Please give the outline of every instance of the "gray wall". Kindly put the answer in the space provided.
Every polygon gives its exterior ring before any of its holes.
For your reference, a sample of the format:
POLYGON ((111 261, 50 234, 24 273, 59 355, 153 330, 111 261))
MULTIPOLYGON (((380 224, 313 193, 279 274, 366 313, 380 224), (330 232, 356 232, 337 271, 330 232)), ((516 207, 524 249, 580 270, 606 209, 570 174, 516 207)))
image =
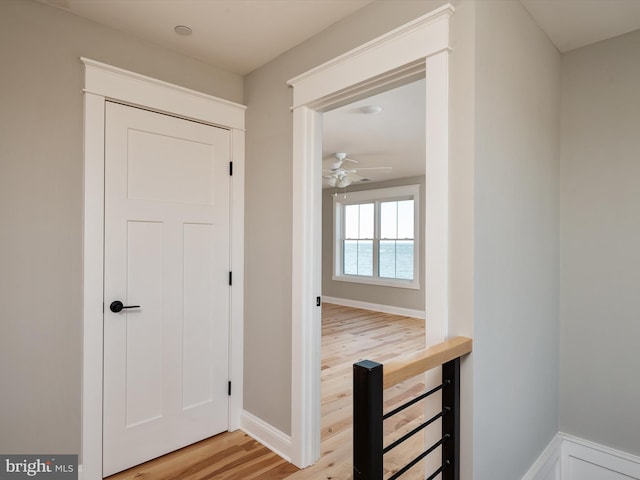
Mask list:
MULTIPOLYGON (((421 253, 419 259, 419 289, 411 289, 337 281, 333 281, 333 251, 334 247, 333 234, 334 230, 333 189, 324 189, 322 203, 322 295, 338 298, 417 310, 423 312, 425 311, 425 262, 421 253)), ((424 210, 422 206, 425 198, 425 176, 411 177, 388 181, 349 186, 349 191, 358 191, 406 185, 420 185, 420 221, 417 246, 418 252, 424 252, 425 240, 424 210)))
POLYGON ((640 316, 638 304, 640 287, 640 30, 632 33, 574 51, 563 56, 562 67, 561 244, 561 405, 560 426, 563 431, 638 455, 640 451, 640 366, 638 342, 640 335, 640 316))
MULTIPOLYGON (((462 479, 520 478, 558 430, 558 198, 560 55, 518 2, 487 1, 475 2, 459 1, 452 19, 451 89, 450 240, 450 334, 474 336, 474 354, 463 362, 462 479)), ((246 250, 248 258, 246 299, 245 408, 285 432, 290 432, 290 305, 291 191, 281 187, 290 183, 292 124, 290 111, 291 95, 285 84, 286 80, 442 3, 421 1, 403 2, 376 2, 246 77, 245 98, 248 105, 246 250)))
POLYGON ((558 210, 560 99, 560 55, 519 2, 484 1, 477 4, 476 57, 475 255, 474 397, 474 480, 520 479, 558 431, 558 210))
POLYGON ((234 101, 242 102, 242 78, 103 27, 62 11, 28 0, 1 0, 0 5, 0 90, 2 97, 0 116, 0 368, 0 453, 80 453, 82 297, 81 268, 82 263, 83 69, 78 57, 85 56, 234 101))
MULTIPOLYGON (((245 77, 244 97, 247 110, 245 252, 246 258, 245 311, 245 409, 287 434, 291 431, 291 229, 292 203, 291 182, 292 136, 291 92, 285 82, 295 76, 446 3, 439 0, 377 1, 339 22, 245 77)), ((469 193, 469 174, 471 126, 468 113, 473 108, 466 102, 472 95, 473 64, 472 41, 473 25, 473 3, 453 1, 458 9, 452 21, 454 51, 451 56, 452 70, 459 74, 452 88, 453 94, 459 94, 454 101, 455 114, 452 123, 458 134, 452 149, 454 153, 452 189, 457 193, 454 223, 458 231, 468 232, 472 230, 472 217, 469 193)), ((471 334, 473 320, 470 316, 472 288, 467 266, 458 265, 455 275, 462 279, 454 294, 461 307, 456 311, 455 328, 458 333, 471 334)), ((454 246, 465 254, 459 258, 472 258, 470 237, 454 246)), ((465 444, 467 459, 471 459, 470 444, 465 444)), ((467 419, 471 419, 472 412, 467 405, 467 419)), ((469 363, 464 373, 470 372, 469 363)))

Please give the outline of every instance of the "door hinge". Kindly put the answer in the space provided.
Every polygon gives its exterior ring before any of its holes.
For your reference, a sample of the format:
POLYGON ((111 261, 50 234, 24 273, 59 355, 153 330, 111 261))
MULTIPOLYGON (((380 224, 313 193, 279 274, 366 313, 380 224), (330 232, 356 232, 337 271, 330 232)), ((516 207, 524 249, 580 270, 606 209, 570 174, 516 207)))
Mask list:
POLYGON ((232 273, 233 272, 229 271, 229 277, 228 282, 230 287, 232 284, 232 273))
POLYGON ((229 162, 229 175, 232 176, 233 174, 233 162, 229 162))
POLYGON ((317 297, 316 298, 316 306, 319 307, 321 306, 321 297, 319 296, 317 297))
POLYGON ((228 396, 231 396, 232 388, 232 386, 231 381, 228 381, 228 396))

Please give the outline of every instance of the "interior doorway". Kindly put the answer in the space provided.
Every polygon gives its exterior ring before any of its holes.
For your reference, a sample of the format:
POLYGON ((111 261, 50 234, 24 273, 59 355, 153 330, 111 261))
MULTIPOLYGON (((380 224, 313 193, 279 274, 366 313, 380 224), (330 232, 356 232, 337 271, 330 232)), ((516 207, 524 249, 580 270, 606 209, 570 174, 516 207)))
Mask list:
MULTIPOLYGON (((425 347, 425 315, 424 264, 421 253, 424 249, 424 216, 419 204, 425 188, 425 81, 423 77, 323 113, 322 119, 322 245, 321 439, 322 466, 339 471, 335 465, 345 462, 336 451, 343 444, 350 444, 352 405, 350 382, 351 366, 358 361, 390 358, 407 349, 419 350, 425 347)), ((394 405, 394 396, 401 397, 420 385, 403 385, 400 390, 389 394, 387 405, 394 405)), ((406 422, 410 423, 421 415, 412 411, 406 422)))
POLYGON ((331 303, 420 318, 425 315, 424 264, 421 253, 424 249, 425 219, 420 200, 425 190, 425 79, 421 78, 323 113, 322 168, 322 298, 331 303))
POLYGON ((417 19, 289 81, 293 89, 293 111, 294 117, 293 164, 292 315, 292 408, 291 459, 297 466, 304 467, 314 463, 320 455, 320 311, 315 300, 321 295, 321 191, 319 179, 322 159, 322 113, 338 106, 399 84, 425 73, 425 134, 426 138, 425 167, 429 179, 424 197, 421 201, 426 220, 425 240, 429 246, 422 257, 429 274, 425 281, 426 302, 429 306, 429 335, 426 346, 440 342, 445 338, 448 324, 448 251, 449 239, 448 216, 449 189, 448 168, 448 149, 449 19, 455 9, 450 5, 445 5, 417 19))

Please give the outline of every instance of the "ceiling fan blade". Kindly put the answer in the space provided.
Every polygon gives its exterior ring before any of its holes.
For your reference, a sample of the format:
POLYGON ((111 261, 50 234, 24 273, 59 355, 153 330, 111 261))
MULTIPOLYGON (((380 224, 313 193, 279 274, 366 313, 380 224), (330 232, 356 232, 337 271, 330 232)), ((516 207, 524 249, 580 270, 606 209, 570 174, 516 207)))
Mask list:
POLYGON ((354 163, 358 163, 356 159, 347 158, 347 154, 343 152, 337 152, 337 153, 323 157, 323 161, 325 165, 329 166, 330 169, 335 170, 341 168, 344 162, 347 161, 354 163))
POLYGON ((363 167, 359 168, 356 168, 351 171, 371 170, 375 170, 384 171, 390 172, 392 169, 392 167, 363 167))
POLYGON ((353 181, 359 181, 364 178, 360 175, 352 171, 351 171, 345 176, 347 177, 353 181))

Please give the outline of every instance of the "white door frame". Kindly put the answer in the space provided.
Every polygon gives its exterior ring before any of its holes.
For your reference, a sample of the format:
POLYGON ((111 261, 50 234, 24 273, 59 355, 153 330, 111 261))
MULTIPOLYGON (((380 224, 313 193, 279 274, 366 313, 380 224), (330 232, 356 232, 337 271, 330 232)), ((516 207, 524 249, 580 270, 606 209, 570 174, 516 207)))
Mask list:
POLYGON ((97 480, 102 478, 102 444, 103 370, 103 317, 104 153, 105 101, 110 100, 225 128, 231 131, 231 155, 233 163, 233 176, 231 180, 231 243, 230 261, 234 274, 234 284, 230 294, 229 380, 234 383, 229 408, 229 430, 239 429, 243 392, 243 296, 244 274, 244 128, 245 106, 134 73, 85 58, 81 58, 85 68, 84 107, 84 209, 83 238, 83 358, 82 387, 82 474, 84 480, 97 480))
POLYGON ((448 319, 448 250, 449 236, 448 215, 449 109, 448 96, 449 74, 449 19, 456 9, 447 4, 287 82, 293 88, 293 222, 292 255, 292 404, 291 459, 298 467, 305 467, 314 463, 320 456, 320 349, 321 329, 320 309, 316 307, 316 297, 321 297, 321 178, 322 112, 353 101, 424 73, 426 80, 426 190, 423 203, 426 226, 426 250, 423 257, 426 264, 426 303, 429 307, 427 318, 427 346, 443 341, 447 335, 448 319))

